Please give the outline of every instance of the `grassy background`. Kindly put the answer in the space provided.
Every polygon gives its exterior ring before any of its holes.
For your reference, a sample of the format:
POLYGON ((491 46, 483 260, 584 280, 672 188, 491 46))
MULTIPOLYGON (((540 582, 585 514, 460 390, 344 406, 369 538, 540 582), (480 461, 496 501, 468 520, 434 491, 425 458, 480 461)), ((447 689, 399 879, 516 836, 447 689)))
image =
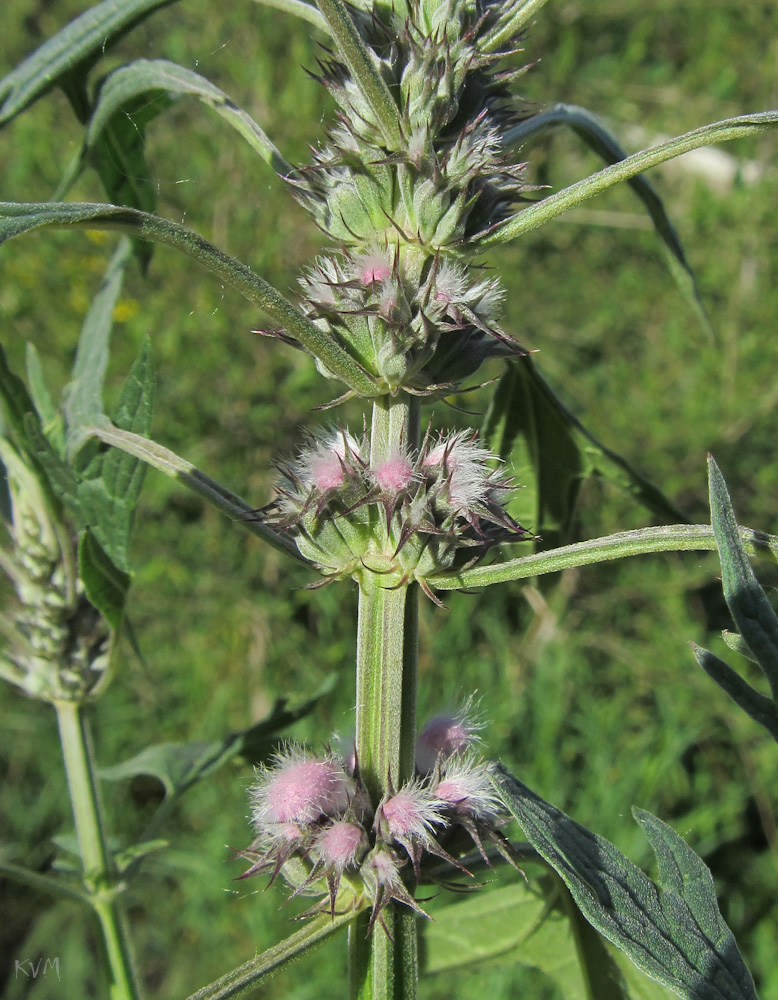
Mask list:
MULTIPOLYGON (((650 868, 649 850, 628 813, 633 802, 673 823, 714 870, 724 909, 765 997, 778 993, 775 945, 777 872, 775 747, 699 671, 686 644, 691 638, 721 653, 713 556, 659 557, 566 573, 550 591, 517 584, 472 595, 450 595, 450 611, 422 608, 421 716, 480 692, 489 748, 538 791, 650 868)), ((669 275, 657 242, 629 191, 615 191, 491 256, 508 289, 507 328, 536 353, 541 371, 593 433, 630 460, 697 520, 706 520, 704 456, 712 450, 727 477, 741 522, 776 533, 778 316, 778 139, 765 136, 724 146, 729 180, 688 158, 654 175, 697 274, 717 337, 710 341, 669 275)), ((115 681, 94 715, 100 763, 118 763, 150 743, 215 738, 263 718, 276 696, 304 699, 335 673, 334 690, 293 735, 316 743, 352 728, 355 594, 346 584, 315 592, 300 589, 310 577, 153 472, 148 478, 135 536, 131 614, 145 662, 122 648, 115 681)), ((110 394, 148 332, 160 376, 154 436, 259 506, 270 498, 273 456, 295 445, 300 426, 323 420, 310 409, 338 392, 317 378, 305 356, 249 333, 263 322, 252 307, 171 251, 157 249, 148 279, 131 271, 117 315, 110 394)), ((778 16, 772 3, 650 0, 551 0, 527 39, 527 59, 542 59, 523 80, 529 100, 578 102, 604 117, 630 150, 725 116, 778 106, 778 16)), ((150 997, 181 997, 274 942, 290 928, 281 891, 231 882, 239 870, 228 849, 245 845, 248 771, 235 763, 188 793, 163 832, 171 847, 148 861, 132 891, 132 920, 150 997)), ((321 237, 271 173, 214 114, 184 100, 149 128, 148 156, 158 178, 159 212, 203 233, 286 290, 321 245, 321 237)), ((209 76, 257 119, 292 162, 304 160, 331 110, 326 96, 301 67, 315 68, 316 49, 309 30, 253 3, 219 4, 188 0, 159 13, 112 52, 105 68, 135 57, 168 57, 209 76)), ((1 337, 18 366, 27 339, 38 346, 53 384, 62 384, 73 358, 80 323, 114 243, 109 237, 48 232, 3 247, 0 262, 1 337)), ((51 712, 4 690, 0 739, 0 831, 5 855, 35 866, 51 855, 51 837, 72 826, 51 712)), ((1 883, 0 902, 10 997, 99 996, 88 987, 97 951, 91 927, 83 929, 75 911, 1 883), (13 961, 38 953, 61 957, 62 982, 13 980, 13 961)), ((53 93, 0 133, 3 200, 46 200, 81 138, 64 99, 53 93)), ((5 0, 1 70, 5 71, 85 6, 74 0, 5 0)), ((285 972, 257 992, 267 998, 343 997, 344 948, 335 944, 285 972)), ((470 996, 476 988, 495 995, 555 996, 549 984, 504 967, 426 980, 422 997, 470 996)), ((580 505, 582 538, 647 523, 643 512, 615 490, 591 482, 580 505)), ((558 187, 598 166, 572 137, 559 133, 532 148, 531 176, 558 187)), ((114 830, 123 844, 139 833, 151 807, 123 784, 105 787, 114 830)), ((85 175, 73 197, 102 200, 95 176, 85 175)), ((431 416, 437 426, 468 419, 436 405, 431 416)), ((778 574, 766 566, 761 579, 775 587, 778 574)), ((359 422, 361 410, 353 405, 343 418, 359 422)), ((467 405, 484 410, 485 392, 467 405)))

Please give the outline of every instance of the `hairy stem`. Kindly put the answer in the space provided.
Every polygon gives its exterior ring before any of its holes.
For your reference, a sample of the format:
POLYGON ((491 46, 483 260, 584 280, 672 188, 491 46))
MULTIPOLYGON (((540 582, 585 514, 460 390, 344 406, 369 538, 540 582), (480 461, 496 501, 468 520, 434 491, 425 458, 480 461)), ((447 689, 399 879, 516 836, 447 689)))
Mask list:
MULTIPOLYGON (((357 650, 357 695, 356 750, 361 775, 376 806, 390 785, 399 786, 413 774, 415 737, 418 596, 416 585, 402 585, 393 589, 386 588, 381 575, 365 571, 360 581, 357 650)), ((349 931, 351 1000, 413 1000, 416 994, 417 971, 415 914, 391 904, 384 915, 388 934, 377 928, 368 938, 366 917, 359 918, 349 931)), ((382 398, 374 402, 371 432, 371 465, 389 457, 399 449, 419 446, 419 409, 417 400, 403 394, 396 399, 382 398)))
POLYGON ((55 702, 65 766, 83 869, 84 882, 89 901, 100 922, 112 979, 111 1000, 138 1000, 140 992, 132 959, 127 925, 120 894, 124 887, 118 879, 115 863, 107 845, 105 826, 96 775, 88 724, 81 704, 68 701, 55 702))

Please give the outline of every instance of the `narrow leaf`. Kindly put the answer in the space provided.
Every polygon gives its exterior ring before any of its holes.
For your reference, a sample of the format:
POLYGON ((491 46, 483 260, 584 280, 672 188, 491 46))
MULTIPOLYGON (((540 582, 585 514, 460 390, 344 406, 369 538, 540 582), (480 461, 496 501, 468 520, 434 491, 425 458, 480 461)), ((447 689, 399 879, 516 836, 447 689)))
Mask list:
POLYGON ((564 406, 540 375, 528 355, 507 363, 486 417, 483 432, 491 449, 512 466, 515 476, 522 487, 509 502, 508 509, 513 517, 541 537, 543 547, 548 548, 568 540, 580 486, 588 477, 599 476, 627 491, 643 506, 657 517, 685 522, 687 518, 662 493, 618 455, 600 443, 564 406))
POLYGON ((508 242, 545 224, 571 208, 623 181, 627 181, 646 170, 699 147, 754 135, 778 126, 778 111, 768 111, 724 120, 702 127, 632 155, 560 191, 525 209, 478 240, 480 249, 508 242))
POLYGON ((67 455, 71 462, 83 442, 83 427, 109 423, 103 409, 102 396, 105 372, 108 364, 113 311, 121 290, 124 274, 124 267, 128 258, 130 246, 129 240, 122 239, 105 273, 101 287, 93 299, 81 330, 71 380, 65 388, 63 395, 63 411, 66 423, 66 443, 67 455))
POLYGON ((317 8, 311 4, 307 3, 302 0, 254 0, 256 2, 290 13, 303 19, 312 24, 323 32, 329 35, 329 27, 317 8))
MULTIPOLYGON (((201 75, 165 60, 138 60, 111 73, 101 86, 97 102, 88 126, 84 148, 89 151, 95 148, 107 128, 111 127, 115 129, 127 120, 128 108, 134 108, 138 104, 154 107, 156 103, 161 111, 171 103, 166 97, 190 95, 197 98, 220 115, 237 130, 255 151, 283 178, 297 174, 257 123, 243 110, 235 105, 225 93, 201 75)), ((144 207, 133 202, 123 202, 134 207, 144 207)))
POLYGON ((515 39, 518 33, 545 4, 548 0, 516 0, 516 2, 508 7, 496 26, 487 34, 479 47, 483 52, 492 52, 505 43, 515 39))
POLYGON ((372 110, 390 151, 398 151, 401 147, 402 139, 398 109, 386 83, 380 74, 375 56, 362 40, 343 0, 317 0, 317 5, 326 22, 342 56, 363 96, 372 110))
POLYGON ((29 231, 50 227, 59 228, 80 227, 116 230, 141 239, 172 246, 196 260, 227 284, 235 288, 249 300, 261 308, 272 319, 279 323, 312 354, 319 358, 330 372, 348 385, 359 395, 373 396, 379 393, 376 385, 362 367, 341 347, 306 317, 279 292, 245 265, 231 257, 199 235, 184 227, 150 214, 119 206, 83 203, 0 203, 0 242, 29 231))
POLYGON ((62 417, 56 408, 46 385, 43 371, 38 353, 33 344, 28 342, 26 346, 26 369, 29 392, 40 419, 43 431, 57 452, 62 454, 64 450, 64 427, 62 417))
POLYGON ((12 435, 20 449, 27 452, 31 450, 27 434, 27 419, 31 416, 40 424, 35 404, 22 379, 10 369, 4 348, 0 344, 0 397, 5 425, 4 432, 12 435))
POLYGON ((712 526, 716 537, 720 555, 724 596, 739 632, 769 681, 774 701, 778 701, 778 618, 754 573, 740 539, 740 534, 724 479, 713 458, 709 457, 709 477, 712 526))
POLYGON ((764 727, 777 742, 778 740, 778 708, 774 701, 754 689, 730 666, 711 652, 692 643, 692 649, 698 663, 717 685, 744 711, 755 721, 764 727))
MULTIPOLYGON (((537 114, 507 131, 503 138, 504 145, 521 145, 549 127, 562 125, 568 127, 578 135, 589 148, 610 165, 626 159, 628 155, 608 129, 589 111, 579 106, 557 103, 546 111, 537 114)), ((655 188, 643 175, 631 177, 627 182, 644 206, 668 252, 680 267, 672 268, 672 273, 680 280, 682 290, 694 303, 709 333, 710 325, 704 311, 695 277, 678 235, 655 188)))
POLYGON ((726 630, 722 630, 722 638, 729 648, 755 663, 759 662, 751 651, 739 633, 726 630))
MULTIPOLYGON (((147 465, 136 456, 130 455, 120 449, 100 446, 93 440, 78 456, 79 480, 77 494, 82 519, 89 524, 108 555, 121 570, 129 573, 129 542, 135 510, 147 465)), ((154 386, 154 376, 149 344, 146 340, 125 382, 114 417, 119 429, 146 435, 150 428, 154 386)), ((90 430, 81 426, 78 440, 82 444, 90 435, 90 430)))
MULTIPOLYGON (((172 103, 165 94, 158 94, 156 101, 140 97, 130 98, 97 135, 91 145, 82 149, 78 171, 89 162, 98 174, 107 198, 112 203, 150 213, 155 212, 157 205, 157 185, 146 159, 146 126, 172 103)), ((153 245, 140 239, 132 239, 133 251, 143 273, 147 273, 153 254, 153 245)))
POLYGON ((193 465, 157 443, 135 434, 117 429, 93 428, 93 434, 102 441, 135 456, 184 485, 201 496, 227 516, 243 525, 245 529, 261 538, 277 549, 308 565, 308 561, 300 553, 292 539, 276 532, 258 518, 256 508, 251 507, 246 501, 208 477, 193 465))
MULTIPOLYGON (((500 563, 470 568, 429 578, 430 585, 439 590, 460 589, 518 580, 616 559, 666 551, 715 551, 717 543, 710 525, 665 525, 632 530, 569 545, 500 563)), ((769 554, 778 561, 778 537, 741 526, 740 536, 747 551, 756 554, 769 554)))
POLYGON ((325 914, 315 917, 307 922, 302 928, 283 941, 191 995, 187 1000, 231 1000, 248 995, 257 983, 276 972, 285 965, 349 925, 367 904, 364 896, 356 900, 349 899, 342 905, 339 899, 335 917, 325 914))
POLYGON ((643 811, 634 812, 649 839, 659 865, 660 885, 653 883, 608 841, 585 829, 531 791, 499 764, 494 775, 494 786, 532 844, 564 880, 580 910, 593 927, 626 954, 639 969, 687 1000, 756 1000, 755 986, 718 909, 711 876, 702 862, 675 831, 643 811))
POLYGON ((120 627, 130 583, 129 575, 118 569, 105 552, 90 529, 86 528, 79 538, 78 554, 79 566, 79 575, 83 583, 87 597, 92 605, 98 609, 115 631, 120 627))
POLYGON ((164 743, 148 747, 133 757, 121 763, 100 770, 101 778, 113 781, 126 780, 140 775, 153 777, 159 781, 168 797, 181 795, 195 783, 211 775, 232 759, 239 756, 254 764, 261 764, 276 749, 280 732, 311 713, 324 697, 331 692, 335 679, 333 674, 320 688, 313 697, 296 706, 289 706, 287 698, 277 699, 267 717, 247 729, 231 733, 220 740, 211 742, 199 741, 187 743, 164 743))
POLYGON ((75 71, 84 75, 105 52, 107 48, 156 10, 171 4, 175 0, 104 0, 99 4, 90 8, 42 45, 0 82, 0 126, 8 121, 75 71))

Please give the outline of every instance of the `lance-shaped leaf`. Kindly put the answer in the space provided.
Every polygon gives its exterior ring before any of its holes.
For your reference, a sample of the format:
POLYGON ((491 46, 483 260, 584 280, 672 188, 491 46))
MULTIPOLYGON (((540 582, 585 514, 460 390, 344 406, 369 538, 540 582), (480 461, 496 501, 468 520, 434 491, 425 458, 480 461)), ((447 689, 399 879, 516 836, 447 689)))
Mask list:
POLYGON ((713 458, 709 456, 709 486, 712 524, 720 554, 724 596, 739 632, 768 679, 774 699, 778 699, 778 618, 755 575, 740 540, 740 534, 724 479, 713 458))
POLYGON ((515 39, 520 31, 545 4, 548 0, 515 0, 514 4, 504 5, 504 9, 497 24, 488 32, 479 45, 480 50, 488 53, 494 51, 505 43, 515 39))
POLYGON ((304 0, 256 0, 256 2, 290 13, 312 24, 326 34, 329 34, 329 27, 317 8, 311 4, 304 2, 304 0))
MULTIPOLYGON (((483 586, 534 577, 611 560, 661 552, 700 551, 715 551, 717 546, 711 525, 673 524, 636 529, 577 543, 494 564, 473 567, 429 577, 427 582, 437 590, 449 590, 483 586)), ((778 537, 745 527, 740 527, 740 537, 747 551, 756 555, 769 555, 778 561, 778 537)))
POLYGON ((627 181, 648 169, 697 148, 704 146, 757 134, 778 127, 778 111, 768 111, 724 120, 702 127, 632 155, 526 208, 482 237, 478 242, 479 249, 508 242, 545 224, 568 210, 622 182, 627 181))
MULTIPOLYGON (((19 451, 23 452, 35 468, 41 486, 55 506, 59 503, 39 456, 41 437, 45 443, 46 448, 53 450, 43 430, 41 421, 32 398, 24 383, 9 367, 6 354, 0 344, 0 402, 5 425, 4 432, 12 437, 19 451)), ((58 452, 53 453, 59 458, 58 452)))
MULTIPOLYGON (((547 110, 537 114, 507 131, 503 137, 504 145, 520 145, 530 140, 550 127, 563 126, 569 127, 594 152, 610 165, 626 159, 628 155, 608 129, 589 111, 578 106, 558 103, 547 110)), ((682 291, 692 298, 708 330, 709 324, 705 316, 695 278, 679 237, 656 190, 646 177, 638 175, 628 179, 627 183, 642 202, 667 250, 678 266, 672 268, 672 273, 680 282, 682 291)))
POLYGON ((197 261, 260 308, 272 319, 285 327, 286 331, 308 351, 319 359, 332 375, 340 379, 358 394, 373 397, 381 391, 361 366, 341 347, 311 321, 276 289, 253 272, 249 267, 233 258, 195 232, 157 216, 120 206, 83 203, 0 203, 0 242, 27 232, 43 228, 62 228, 79 227, 115 230, 142 239, 174 247, 197 261))
POLYGON ((275 548, 309 566, 308 560, 299 552, 293 540, 289 536, 276 532, 262 521, 258 515, 257 510, 240 497, 207 476, 193 465, 157 443, 137 434, 114 427, 108 428, 96 427, 91 432, 96 438, 141 460, 176 480, 202 497, 231 519, 242 524, 246 530, 258 536, 275 548))
MULTIPOLYGON (((136 507, 147 465, 142 460, 119 449, 99 446, 94 442, 95 447, 86 446, 75 462, 79 478, 76 496, 81 520, 90 525, 106 552, 121 570, 129 573, 129 540, 136 507)), ((146 437, 150 429, 154 389, 154 373, 149 344, 146 340, 127 377, 113 418, 117 428, 146 437)), ((82 423, 80 437, 82 441, 90 435, 82 423)))
POLYGON ((98 424, 109 425, 108 419, 104 414, 102 397, 105 373, 108 363, 113 311, 122 288, 125 266, 129 252, 129 241, 122 239, 104 275, 102 285, 93 299, 81 330, 71 379, 63 393, 63 411, 67 428, 65 441, 67 457, 72 462, 84 440, 82 428, 98 424))
POLYGON ((138 104, 163 110, 169 106, 171 98, 179 96, 193 96, 214 110, 238 131, 254 150, 282 177, 292 177, 297 173, 250 115, 233 103, 225 93, 201 75, 167 60, 138 60, 111 73, 101 85, 96 104, 88 125, 85 141, 85 149, 88 153, 97 147, 107 128, 116 130, 138 104))
POLYGON ((544 549, 568 540, 580 487, 585 479, 597 475, 625 490, 654 515, 664 520, 685 522, 687 518, 662 493, 618 455, 596 440, 563 405, 537 371, 531 358, 526 356, 508 362, 486 417, 483 433, 491 449, 510 464, 522 487, 507 505, 511 516, 539 535, 544 549))
POLYGON ((767 697, 749 685, 733 668, 709 651, 692 644, 694 654, 701 667, 748 715, 764 727, 778 742, 778 618, 750 565, 742 540, 742 529, 737 524, 724 479, 713 458, 709 456, 709 486, 712 526, 720 556, 724 596, 740 634, 726 633, 724 637, 728 645, 760 666, 770 686, 772 697, 767 697))
MULTIPOLYGON (((191 995, 187 1000, 236 1000, 240 997, 247 997, 262 980, 273 975, 285 966, 349 925, 367 904, 366 895, 355 897, 352 890, 343 887, 339 896, 335 916, 331 917, 329 913, 316 916, 306 922, 302 928, 284 940, 191 995)), ((341 885, 346 886, 345 880, 341 885)))
POLYGON ((80 535, 78 549, 79 575, 83 583, 87 597, 92 605, 98 609, 114 630, 118 629, 121 623, 130 583, 130 576, 117 567, 112 559, 107 555, 91 530, 87 527, 80 535))
POLYGON ((608 841, 588 830, 539 797, 499 764, 494 772, 494 786, 534 847, 561 876, 582 913, 593 927, 627 955, 638 968, 686 1000, 757 1000, 754 985, 733 938, 719 911, 710 871, 679 835, 649 813, 634 808, 633 814, 648 838, 657 859, 659 883, 655 884, 608 841))
POLYGON ((399 112, 394 99, 377 67, 377 61, 369 48, 365 45, 343 0, 317 0, 317 5, 326 22, 340 54, 350 71, 363 96, 372 110, 390 151, 398 151, 402 145, 399 112))
POLYGON ((55 406, 46 384, 42 367, 37 351, 32 343, 28 342, 26 346, 26 370, 29 393, 39 417, 43 431, 59 454, 64 454, 64 422, 61 414, 55 406))
POLYGON ((90 8, 42 45, 0 82, 0 125, 4 124, 59 83, 72 88, 74 75, 82 81, 90 69, 108 48, 139 23, 155 11, 171 4, 174 0, 104 0, 99 4, 90 8))
POLYGON ((126 761, 100 770, 100 777, 113 781, 124 780, 143 775, 155 778, 161 785, 166 797, 181 795, 195 783, 209 776, 235 757, 242 757, 252 764, 258 764, 266 760, 277 747, 279 737, 283 730, 311 713, 325 696, 331 693, 337 679, 331 674, 313 696, 296 705, 290 704, 287 698, 277 699, 267 717, 244 730, 230 733, 222 739, 210 742, 166 743, 150 746, 126 761))
MULTIPOLYGON (((58 192, 69 190, 72 183, 87 163, 93 166, 99 177, 106 195, 112 203, 151 213, 155 212, 157 205, 157 187, 146 158, 146 126, 172 103, 165 94, 158 94, 156 101, 138 97, 127 99, 121 112, 108 121, 89 147, 83 149, 79 164, 59 187, 58 192)), ((153 244, 134 238, 131 245, 142 272, 146 274, 153 255, 153 244)))

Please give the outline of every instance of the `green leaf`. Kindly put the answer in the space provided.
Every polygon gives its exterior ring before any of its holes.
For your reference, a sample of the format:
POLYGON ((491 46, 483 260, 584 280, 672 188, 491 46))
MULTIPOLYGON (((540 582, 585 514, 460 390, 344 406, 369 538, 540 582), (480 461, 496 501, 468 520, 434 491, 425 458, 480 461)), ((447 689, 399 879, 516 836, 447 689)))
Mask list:
MULTIPOLYGON (((77 496, 81 519, 90 526, 111 560, 124 572, 129 572, 129 547, 132 524, 146 469, 144 462, 120 449, 102 446, 92 443, 83 448, 78 457, 77 466, 79 473, 77 496)), ((154 386, 154 375, 149 343, 146 339, 126 379, 114 418, 122 430, 147 434, 150 428, 154 386)), ((81 435, 81 440, 90 435, 88 431, 81 435)))
POLYGON ((169 841, 161 839, 145 840, 129 846, 114 856, 114 860, 117 870, 120 875, 128 871, 129 868, 140 860, 169 846, 169 841))
POLYGON ((4 124, 55 86, 67 81, 72 75, 82 78, 107 49, 135 26, 155 11, 170 4, 176 0, 103 0, 103 2, 89 9, 42 45, 0 82, 0 125, 4 124))
POLYGON ((267 718, 246 729, 228 735, 211 743, 200 741, 189 743, 162 743, 149 747, 122 763, 100 769, 100 777, 110 781, 122 781, 142 775, 156 778, 164 788, 166 798, 182 795, 188 788, 217 771, 235 757, 243 757, 254 764, 259 764, 268 757, 275 747, 278 735, 282 730, 310 713, 331 688, 333 678, 325 683, 315 696, 296 708, 288 708, 287 698, 278 698, 267 718))
POLYGON ((566 912, 564 897, 568 892, 558 879, 547 877, 492 890, 485 888, 445 907, 433 909, 433 921, 424 921, 419 924, 420 973, 424 975, 465 968, 488 961, 490 965, 517 964, 537 969, 554 981, 567 1000, 624 1000, 628 996, 621 985, 621 977, 613 960, 595 934, 596 959, 594 973, 598 978, 597 992, 593 992, 584 969, 579 961, 576 934, 566 912))
POLYGON ((10 369, 5 351, 0 344, 0 397, 5 425, 4 432, 12 436, 20 450, 29 453, 33 450, 28 436, 27 425, 30 416, 40 427, 40 420, 35 404, 22 379, 10 369))
MULTIPOLYGON (((107 128, 118 129, 134 112, 127 110, 140 106, 150 108, 149 117, 166 108, 175 96, 193 96, 214 110, 236 129, 256 152, 282 177, 297 176, 294 167, 289 164, 257 123, 243 110, 235 105, 225 93, 201 75, 166 60, 138 60, 111 73, 101 86, 97 102, 88 126, 84 147, 89 151, 97 145, 107 128)), ((121 201, 138 208, 147 208, 143 204, 121 201)))
POLYGON ((93 428, 95 438, 138 458, 174 479, 202 497, 231 519, 238 522, 248 531, 256 535, 278 550, 309 566, 309 561, 302 555, 291 537, 273 530, 258 517, 257 510, 240 497, 207 476, 192 464, 155 442, 136 434, 116 428, 93 428))
MULTIPOLYGON (((565 125, 577 134, 589 148, 610 165, 624 160, 628 155, 615 138, 595 116, 580 106, 558 103, 545 111, 537 114, 507 131, 503 137, 504 145, 521 145, 549 127, 565 125)), ((702 303, 695 277, 678 235, 653 185, 642 174, 630 178, 627 182, 644 206, 668 252, 677 265, 671 269, 683 292, 693 303, 708 333, 713 334, 702 303)))
POLYGON ((130 244, 128 239, 122 239, 105 273, 101 287, 93 299, 81 330, 71 380, 63 392, 63 411, 66 423, 66 452, 71 463, 84 441, 84 427, 110 424, 104 413, 102 397, 105 373, 109 358, 109 348, 113 311, 122 287, 125 265, 129 255, 130 244))
POLYGON ((274 974, 288 963, 296 959, 350 924, 367 904, 365 894, 355 900, 346 889, 341 889, 342 895, 348 897, 341 903, 339 899, 335 917, 331 918, 329 914, 322 914, 307 921, 302 928, 284 940, 191 995, 187 1000, 231 1000, 246 996, 261 980, 274 974))
POLYGON ((496 766, 492 783, 534 847, 560 875, 584 916, 596 930, 624 952, 639 969, 687 1000, 757 1000, 754 985, 730 931, 720 915, 710 872, 679 835, 659 820, 641 810, 632 810, 656 854, 659 870, 659 885, 652 882, 609 842, 581 826, 531 791, 500 765, 496 766))
POLYGON ((382 132, 388 149, 392 151, 400 151, 402 144, 399 111, 386 83, 380 73, 376 56, 364 43, 343 0, 317 0, 317 5, 327 24, 341 56, 348 67, 354 80, 371 109, 382 132))
MULTIPOLYGON (((711 525, 672 524, 638 529, 593 539, 502 562, 458 570, 428 578, 428 584, 438 590, 451 590, 482 586, 529 578, 611 560, 667 551, 712 551, 716 549, 716 541, 711 525)), ((769 554, 778 561, 778 537, 741 526, 740 536, 747 551, 757 554, 769 554)))
POLYGON ((523 210, 479 239, 476 246, 481 249, 508 242, 545 224, 571 208, 623 181, 627 181, 648 169, 699 147, 754 135, 778 126, 778 111, 768 111, 724 120, 702 127, 632 155, 542 200, 523 210))
POLYGON ((310 713, 324 696, 332 689, 335 680, 334 676, 327 680, 313 697, 296 707, 289 707, 287 699, 278 699, 267 717, 247 729, 229 734, 221 740, 212 742, 166 743, 148 747, 132 758, 113 766, 99 769, 101 778, 113 781, 125 780, 141 775, 154 777, 162 784, 166 797, 179 796, 198 781, 211 775, 233 758, 240 756, 255 764, 262 763, 276 747, 278 735, 282 730, 310 713))
POLYGON ((299 17, 309 22, 329 36, 329 28, 326 22, 316 7, 311 4, 303 2, 303 0, 255 0, 255 2, 281 10, 299 17))
MULTIPOLYGON (((157 187, 146 159, 146 126, 172 102, 161 93, 154 102, 143 97, 128 99, 121 109, 104 127, 89 146, 82 149, 81 164, 90 163, 98 174, 108 199, 114 203, 150 213, 157 209, 157 187)), ((142 272, 146 273, 152 257, 153 246, 145 241, 133 238, 132 247, 142 272)))
POLYGON ((120 627, 130 583, 130 576, 118 568, 108 556, 95 537, 94 533, 87 527, 79 537, 78 551, 79 575, 83 583, 88 600, 103 616, 115 631, 120 627))
POLYGON ((778 740, 778 707, 774 701, 754 689, 730 666, 711 652, 692 643, 692 650, 698 663, 713 681, 744 711, 755 721, 764 727, 777 742, 778 740))
POLYGON ((66 508, 75 521, 78 529, 84 527, 84 523, 80 518, 80 511, 77 494, 78 481, 74 472, 59 455, 43 432, 37 413, 27 413, 24 419, 25 437, 27 452, 42 472, 42 479, 48 489, 66 508))
POLYGON ((730 631, 726 629, 722 631, 722 638, 729 648, 755 663, 758 662, 753 654, 739 633, 730 631))
POLYGON ((503 44, 514 40, 522 28, 545 4, 548 0, 518 0, 518 2, 505 5, 505 12, 493 29, 487 34, 479 46, 479 49, 485 52, 493 52, 503 44))
POLYGON ((141 239, 172 246, 196 260, 227 284, 235 288, 279 324, 309 352, 319 358, 329 371, 348 385, 358 394, 371 397, 379 394, 378 388, 364 369, 345 351, 279 292, 245 265, 231 257, 199 235, 184 227, 150 214, 119 206, 83 203, 0 203, 0 242, 29 231, 50 227, 60 228, 79 227, 116 230, 141 239))
POLYGON ((709 476, 711 519, 720 555, 724 596, 740 635, 768 679, 774 701, 778 702, 778 618, 754 573, 740 539, 740 534, 724 479, 713 458, 709 456, 709 476))
POLYGON ((578 494, 585 478, 599 476, 627 491, 643 506, 656 516, 666 520, 686 522, 687 518, 662 493, 618 455, 597 441, 565 407, 538 373, 530 357, 524 356, 508 362, 485 419, 483 434, 492 450, 510 464, 521 488, 508 504, 508 510, 517 521, 541 536, 543 549, 552 547, 569 539, 578 494))
POLYGON ((29 342, 26 345, 26 368, 29 392, 41 422, 42 430, 58 454, 64 454, 64 427, 62 416, 54 405, 46 384, 38 353, 33 344, 29 342))

